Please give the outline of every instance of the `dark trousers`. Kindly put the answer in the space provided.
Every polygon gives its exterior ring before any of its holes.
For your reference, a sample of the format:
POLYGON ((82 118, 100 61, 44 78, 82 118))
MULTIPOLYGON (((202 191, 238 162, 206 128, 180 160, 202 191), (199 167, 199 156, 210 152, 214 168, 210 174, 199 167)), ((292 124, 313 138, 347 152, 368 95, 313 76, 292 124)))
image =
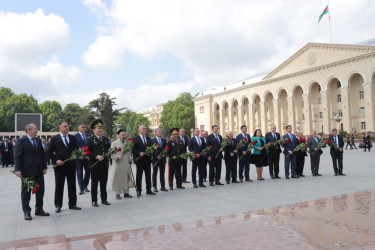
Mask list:
POLYGON ((356 149, 358 148, 356 147, 354 142, 351 142, 351 145, 356 149))
POLYGON ((76 205, 77 201, 76 186, 76 168, 71 166, 66 166, 62 165, 55 168, 54 167, 55 181, 55 192, 54 201, 55 207, 62 207, 63 203, 63 198, 64 190, 65 178, 67 181, 69 202, 68 203, 69 207, 76 205))
POLYGON ((182 173, 181 172, 182 178, 183 183, 185 180, 186 182, 187 176, 187 159, 181 159, 182 173))
POLYGON ((202 161, 202 176, 205 181, 207 178, 207 165, 208 161, 207 158, 203 158, 202 161))
POLYGON ((137 191, 140 192, 142 191, 142 182, 143 172, 145 173, 146 189, 146 191, 151 191, 151 167, 150 163, 145 163, 147 164, 136 164, 137 169, 136 176, 136 181, 137 191))
POLYGON ((346 149, 347 149, 348 146, 350 146, 350 149, 354 149, 353 148, 350 142, 347 142, 345 150, 346 149))
MULTIPOLYGON (((369 153, 370 151, 370 143, 369 142, 365 142, 364 145, 364 150, 366 153, 366 148, 368 148, 369 153)), ((13 164, 12 163, 12 165, 13 165, 13 164)))
POLYGON ((229 180, 236 181, 237 173, 237 158, 235 157, 230 157, 230 158, 225 160, 226 170, 226 178, 225 178, 227 182, 231 181, 229 180))
POLYGON ((215 159, 214 157, 211 157, 211 160, 209 164, 209 182, 219 182, 221 177, 221 170, 222 162, 222 158, 215 159))
POLYGON ((320 156, 320 155, 319 151, 315 151, 315 153, 314 154, 310 154, 311 169, 312 175, 315 175, 319 173, 320 156))
MULTIPOLYGON (((43 174, 36 174, 33 179, 40 185, 40 187, 35 195, 36 201, 35 210, 42 209, 43 209, 43 199, 45 190, 44 183, 44 178, 43 174)), ((23 187, 22 180, 21 183, 21 195, 22 209, 24 213, 30 213, 31 211, 29 204, 31 196, 31 190, 27 192, 27 188, 23 187)))
POLYGON ((199 158, 192 161, 192 182, 193 184, 197 184, 196 177, 196 173, 198 169, 198 177, 199 185, 202 185, 203 183, 203 165, 204 159, 200 157, 199 158))
POLYGON ((285 177, 289 177, 289 169, 291 169, 291 174, 292 176, 296 176, 296 167, 295 169, 296 163, 296 153, 291 154, 293 155, 286 154, 288 155, 285 155, 285 177))
POLYGON ((272 151, 268 156, 269 170, 270 176, 273 177, 279 177, 279 169, 280 153, 276 151, 272 151))
POLYGON ((9 164, 10 166, 11 162, 11 155, 10 151, 4 151, 4 153, 2 155, 2 164, 4 168, 4 166, 8 167, 9 164))
POLYGON ((297 151, 296 160, 296 172, 298 176, 304 175, 303 174, 304 167, 305 161, 305 157, 304 153, 298 152, 297 151))
POLYGON ((335 174, 341 174, 343 170, 343 153, 337 152, 333 154, 331 154, 331 156, 333 164, 333 166, 335 174))
POLYGON ((170 165, 169 171, 170 169, 169 178, 169 186, 172 187, 173 187, 173 180, 175 175, 176 181, 176 185, 177 187, 181 187, 182 185, 181 166, 181 159, 177 158, 178 159, 171 159, 169 163, 170 165))
POLYGON ((157 188, 157 179, 158 169, 160 169, 160 183, 162 188, 165 188, 165 163, 160 160, 157 166, 153 167, 152 178, 152 183, 154 188, 157 188))
POLYGON ((77 176, 78 185, 80 189, 80 191, 83 191, 88 186, 90 178, 90 170, 89 161, 86 159, 82 160, 76 160, 77 176), (85 173, 83 178, 83 169, 85 172, 85 173))
MULTIPOLYGON (((243 180, 244 176, 243 173, 245 170, 245 179, 250 179, 250 155, 246 155, 241 159, 243 160, 239 160, 239 179, 242 180, 243 180)), ((241 157, 241 155, 238 156, 241 157)))
POLYGON ((91 194, 92 202, 97 202, 98 185, 100 182, 100 191, 101 201, 107 201, 107 193, 106 189, 108 178, 108 167, 106 166, 95 166, 95 167, 91 169, 91 194))

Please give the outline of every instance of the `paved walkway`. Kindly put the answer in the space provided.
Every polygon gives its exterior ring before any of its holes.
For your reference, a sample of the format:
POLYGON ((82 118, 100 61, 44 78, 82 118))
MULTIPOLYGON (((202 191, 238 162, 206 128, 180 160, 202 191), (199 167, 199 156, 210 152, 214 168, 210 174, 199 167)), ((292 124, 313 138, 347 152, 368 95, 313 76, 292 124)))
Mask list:
MULTIPOLYGON (((42 217, 34 216, 32 221, 24 221, 20 201, 20 181, 6 169, 0 169, 0 198, 1 202, 0 211, 0 219, 1 223, 0 236, 0 249, 11 246, 9 241, 41 237, 45 240, 55 238, 57 234, 63 239, 67 238, 71 240, 81 236, 92 237, 90 235, 151 227, 163 229, 163 225, 184 225, 201 221, 211 221, 216 217, 224 218, 228 215, 239 214, 246 212, 315 200, 343 194, 347 194, 367 190, 373 196, 375 169, 375 152, 365 153, 361 150, 345 151, 344 160, 344 172, 348 175, 344 177, 334 177, 329 154, 327 148, 321 158, 321 169, 322 177, 311 177, 309 158, 306 158, 305 171, 306 178, 284 180, 269 180, 268 175, 268 169, 265 170, 266 181, 261 182, 245 183, 194 189, 191 184, 184 184, 188 188, 184 190, 175 190, 164 193, 159 193, 155 196, 148 196, 144 195, 140 198, 116 200, 113 192, 108 189, 109 199, 111 206, 92 207, 89 193, 78 197, 78 205, 84 209, 80 211, 74 211, 67 209, 67 197, 64 198, 63 211, 59 214, 54 213, 53 197, 54 193, 54 185, 53 170, 49 169, 46 179, 45 210, 51 213, 51 217, 42 217), (54 236, 49 239, 43 236, 54 236)), ((374 221, 374 201, 370 196, 370 213, 372 221, 374 221)), ((251 178, 255 179, 255 167, 251 167, 251 178)), ((147 249, 143 243, 137 247, 147 249)), ((134 188, 130 194, 135 195, 134 188)), ((247 225, 241 220, 241 224, 247 225)))

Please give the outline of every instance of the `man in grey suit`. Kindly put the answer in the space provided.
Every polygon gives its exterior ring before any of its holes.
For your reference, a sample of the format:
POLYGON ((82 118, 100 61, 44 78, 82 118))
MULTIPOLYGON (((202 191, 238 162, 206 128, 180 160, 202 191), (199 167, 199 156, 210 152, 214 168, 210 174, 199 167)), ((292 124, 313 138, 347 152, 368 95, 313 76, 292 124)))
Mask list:
POLYGON ((322 150, 317 148, 318 145, 321 140, 321 138, 318 138, 316 135, 316 130, 312 130, 311 132, 311 136, 307 139, 307 143, 309 151, 310 156, 311 166, 312 175, 315 176, 321 176, 321 174, 319 174, 319 170, 320 156, 323 152, 322 150))

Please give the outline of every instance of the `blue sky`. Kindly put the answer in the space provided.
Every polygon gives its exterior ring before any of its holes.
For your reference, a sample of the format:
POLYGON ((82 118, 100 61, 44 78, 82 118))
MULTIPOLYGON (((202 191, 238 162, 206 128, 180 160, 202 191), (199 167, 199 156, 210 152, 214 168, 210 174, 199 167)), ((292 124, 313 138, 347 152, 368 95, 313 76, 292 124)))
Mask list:
MULTIPOLYGON (((149 107, 175 98, 182 92, 188 91, 194 94, 213 86, 221 86, 238 79, 242 79, 249 75, 276 67, 308 42, 329 42, 329 27, 327 16, 318 24, 317 19, 328 2, 319 0, 305 1, 292 0, 240 1, 220 0, 192 1, 172 0, 149 1, 107 0, 67 0, 63 1, 43 0, 0 0, 0 84, 12 89, 17 93, 25 93, 32 94, 41 102, 45 100, 56 100, 63 104, 74 102, 84 106, 101 92, 106 92, 115 97, 119 106, 137 110, 149 107)), ((375 37, 374 19, 375 3, 369 0, 347 1, 334 0, 330 2, 333 42, 338 43, 355 43, 375 37)))

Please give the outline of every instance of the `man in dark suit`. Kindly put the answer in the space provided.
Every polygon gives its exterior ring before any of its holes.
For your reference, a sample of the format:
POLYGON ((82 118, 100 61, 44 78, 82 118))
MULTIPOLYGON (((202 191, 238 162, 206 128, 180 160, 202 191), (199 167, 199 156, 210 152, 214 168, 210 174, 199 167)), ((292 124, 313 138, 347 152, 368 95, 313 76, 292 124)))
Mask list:
POLYGON ((2 162, 3 169, 5 167, 9 167, 10 164, 11 166, 11 159, 13 152, 12 144, 10 143, 8 138, 6 138, 1 146, 2 162))
POLYGON ((321 140, 321 138, 317 137, 316 129, 311 131, 311 136, 307 139, 307 143, 309 151, 310 157, 311 167, 312 175, 315 176, 322 176, 319 173, 320 156, 323 152, 322 150, 317 148, 318 145, 321 140))
POLYGON ((153 166, 156 161, 159 161, 157 165, 153 167, 152 178, 153 190, 154 192, 158 192, 157 185, 157 179, 158 169, 160 169, 160 179, 161 191, 168 191, 165 186, 165 173, 166 155, 160 155, 161 151, 165 148, 167 144, 167 140, 163 138, 162 137, 162 132, 160 128, 155 129, 155 136, 152 140, 152 144, 158 144, 160 145, 160 149, 159 149, 154 152, 153 153, 151 158, 153 166))
MULTIPOLYGON (((268 158, 269 166, 269 171, 271 179, 280 179, 279 174, 279 165, 281 149, 279 145, 277 145, 269 148, 268 158)), ((266 143, 270 143, 270 142, 274 143, 279 140, 281 139, 280 134, 276 131, 276 127, 273 123, 271 126, 271 131, 265 134, 265 137, 266 143)))
POLYGON ((17 139, 16 138, 12 138, 11 142, 9 143, 12 145, 11 160, 11 164, 13 168, 14 165, 14 160, 15 158, 14 151, 17 139))
POLYGON ((358 149, 355 144, 355 140, 353 139, 355 139, 353 133, 351 136, 351 145, 356 149, 358 149))
MULTIPOLYGON (((208 162, 207 157, 209 156, 201 156, 202 158, 202 172, 203 182, 207 182, 207 164, 208 162)), ((208 145, 206 139, 207 141, 208 132, 204 130, 201 130, 201 135, 199 136, 203 139, 205 146, 206 148, 208 145)))
MULTIPOLYGON (((186 136, 185 135, 185 130, 184 128, 180 128, 179 133, 179 139, 182 141, 183 149, 182 153, 186 153, 187 151, 188 144, 188 140, 186 136)), ((185 183, 189 183, 191 182, 187 181, 187 159, 181 159, 182 171, 182 182, 185 183)))
POLYGON ((54 161, 58 166, 54 168, 55 180, 55 198, 54 196, 55 212, 60 214, 63 203, 63 198, 65 179, 67 180, 68 191, 69 205, 69 209, 77 210, 81 210, 81 208, 77 206, 76 181, 76 168, 75 161, 68 161, 64 163, 63 161, 70 157, 73 151, 78 147, 75 136, 68 134, 69 130, 68 124, 64 121, 59 124, 59 134, 51 138, 51 142, 49 146, 48 150, 54 161))
MULTIPOLYGON (((43 200, 45 188, 44 185, 44 176, 47 172, 47 168, 45 160, 41 140, 35 136, 37 136, 38 130, 35 124, 31 123, 26 125, 25 129, 27 134, 18 140, 15 149, 15 172, 18 177, 32 177, 40 186, 36 194, 35 215, 45 216, 49 216, 49 214, 43 210, 43 200)), ((24 214, 24 220, 32 220, 31 214, 31 209, 29 205, 31 193, 31 189, 29 192, 21 183, 21 195, 22 207, 24 214)))
POLYGON ((370 149, 372 145, 371 146, 370 134, 369 136, 368 132, 366 132, 363 139, 364 145, 364 152, 366 152, 366 148, 368 148, 368 152, 370 152, 370 149))
POLYGON ((213 125, 212 127, 213 133, 208 136, 207 139, 207 146, 212 145, 212 149, 210 152, 210 156, 208 157, 209 165, 209 185, 211 186, 215 186, 214 181, 216 185, 225 185, 221 183, 220 184, 221 172, 222 161, 223 157, 222 152, 224 150, 221 146, 222 138, 222 136, 218 134, 219 129, 217 125, 213 125), (217 153, 219 153, 218 157, 216 158, 215 159, 217 153))
POLYGON ((336 176, 341 175, 339 176, 343 176, 347 175, 343 173, 343 152, 344 142, 342 136, 337 134, 337 129, 333 128, 335 129, 332 129, 332 134, 329 138, 331 141, 336 143, 337 145, 338 150, 337 150, 333 147, 330 148, 330 152, 333 164, 334 171, 336 176))
MULTIPOLYGON (((77 177, 78 185, 80 190, 79 195, 83 195, 84 191, 89 192, 91 191, 87 188, 89 183, 90 177, 90 168, 88 159, 78 159, 77 161, 76 159, 77 177), (83 178, 83 169, 85 173, 83 178)), ((78 147, 81 148, 85 146, 86 140, 89 136, 86 132, 86 126, 84 123, 80 123, 82 124, 79 124, 78 129, 79 132, 75 135, 78 147)))
POLYGON ((284 151, 283 151, 285 158, 285 178, 289 180, 289 167, 291 170, 291 178, 298 178, 298 176, 296 172, 296 155, 293 151, 296 147, 298 144, 298 140, 294 134, 292 134, 292 126, 287 124, 286 129, 287 133, 283 136, 284 139, 289 138, 290 140, 289 144, 284 144, 284 151), (286 156, 290 155, 289 156, 289 157, 286 156))
POLYGON ((231 144, 224 149, 224 157, 226 168, 226 177, 225 177, 227 184, 230 184, 231 179, 233 183, 240 183, 236 180, 237 172, 237 162, 238 152, 236 149, 237 143, 236 139, 233 138, 233 132, 231 131, 227 131, 226 136, 230 139, 231 143, 231 144))
POLYGON ((251 142, 251 138, 249 134, 247 134, 247 126, 242 124, 241 129, 241 133, 236 136, 236 140, 238 144, 242 139, 246 138, 248 142, 246 145, 238 150, 238 155, 239 159, 243 154, 244 156, 239 161, 239 178, 240 182, 243 182, 244 177, 243 173, 245 170, 245 180, 249 182, 253 182, 250 178, 250 154, 252 153, 246 153, 246 151, 248 147, 251 142))
POLYGON ((85 145, 91 153, 90 152, 89 158, 90 168, 93 164, 97 164, 90 169, 91 177, 91 191, 92 207, 98 207, 97 198, 97 193, 98 185, 100 182, 100 189, 101 203, 105 205, 110 205, 107 199, 107 192, 106 188, 108 179, 108 175, 109 161, 104 156, 108 151, 110 147, 110 143, 108 138, 103 135, 103 124, 102 120, 98 119, 91 124, 91 128, 94 134, 86 139, 86 143, 85 145))
POLYGON ((196 128, 194 130, 194 136, 189 140, 188 145, 189 151, 198 154, 198 158, 193 160, 192 163, 192 178, 193 186, 194 188, 198 188, 197 182, 196 179, 196 174, 198 168, 198 174, 199 180, 198 178, 199 183, 199 187, 206 187, 203 183, 203 156, 199 156, 199 155, 205 147, 205 144, 203 139, 199 137, 200 133, 200 129, 196 128))
POLYGON ((138 196, 141 196, 142 188, 142 180, 143 172, 145 172, 146 190, 146 194, 155 195, 155 194, 151 189, 151 157, 146 155, 145 154, 146 148, 152 145, 151 138, 146 135, 148 129, 142 124, 139 128, 139 135, 134 137, 135 141, 136 141, 132 150, 133 155, 133 159, 135 159, 139 156, 141 156, 139 160, 135 162, 137 167, 136 178, 136 183, 138 196))
MULTIPOLYGON (((305 161, 305 158, 307 155, 306 151, 302 151, 300 150, 296 152, 296 172, 298 177, 305 177, 305 175, 303 173, 305 161)), ((301 143, 306 143, 305 137, 303 136, 302 132, 299 131, 297 134, 297 140, 299 141, 299 145, 301 143), (300 140, 302 139, 303 141, 300 140)))

